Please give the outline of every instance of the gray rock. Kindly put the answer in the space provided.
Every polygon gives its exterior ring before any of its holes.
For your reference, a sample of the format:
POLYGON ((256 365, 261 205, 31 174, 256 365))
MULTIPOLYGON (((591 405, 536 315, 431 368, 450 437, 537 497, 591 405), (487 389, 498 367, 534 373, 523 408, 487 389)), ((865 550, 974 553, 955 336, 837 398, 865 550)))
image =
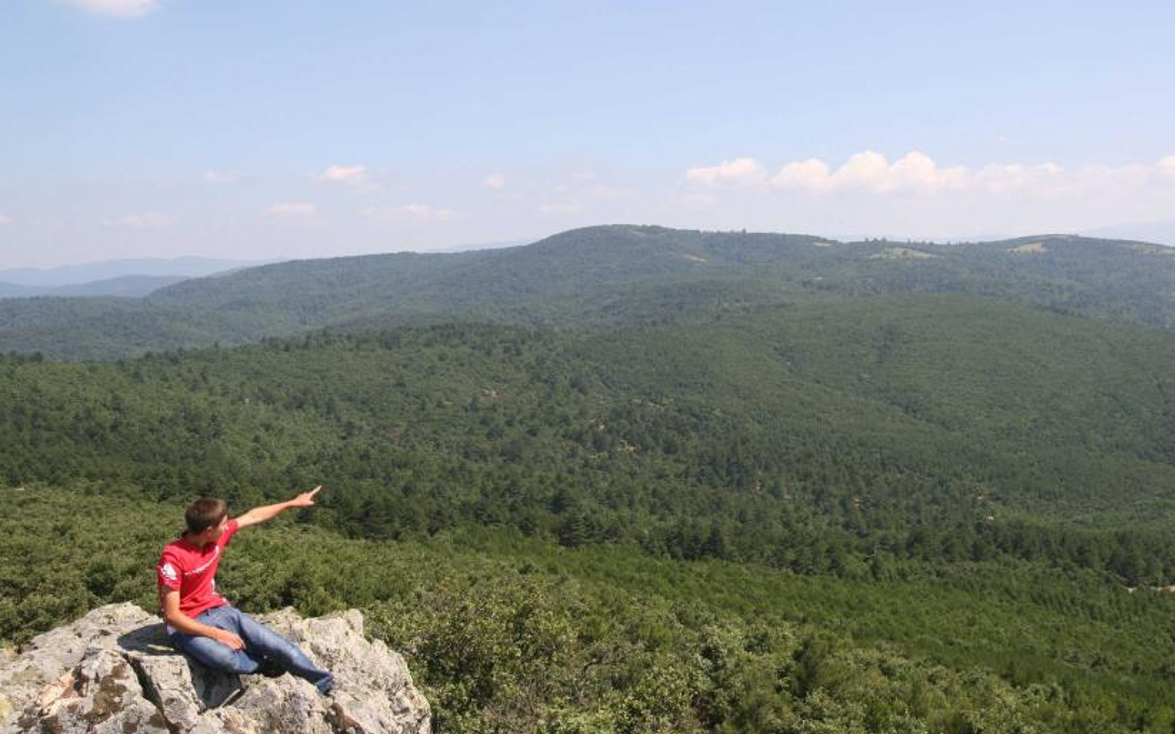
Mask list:
POLYGON ((204 711, 218 707, 244 685, 240 677, 212 670, 176 652, 170 645, 163 625, 156 622, 122 636, 120 642, 128 660, 144 683, 144 693, 159 709, 168 722, 181 731, 186 731, 195 726, 204 711))
POLYGON ((115 651, 95 645, 84 652, 77 666, 41 688, 32 702, 28 704, 16 724, 15 731, 33 730, 58 732, 65 734, 96 732, 119 734, 130 731, 141 731, 167 734, 166 722, 153 705, 145 699, 137 678, 128 661, 115 651))
POLYGON ((261 731, 276 732, 304 732, 308 734, 331 734, 334 730, 327 720, 327 710, 324 698, 312 684, 301 679, 284 676, 278 679, 262 679, 248 688, 245 693, 235 704, 235 708, 256 724, 261 731))
MULTIPOLYGON (((92 659, 101 650, 118 650, 117 638, 121 631, 136 628, 155 619, 131 604, 100 607, 72 624, 35 637, 15 658, 0 662, 0 680, 5 681, 0 691, 0 732, 25 732, 39 720, 43 710, 46 722, 57 721, 83 706, 80 693, 77 689, 83 657, 89 654, 92 659), (54 706, 58 698, 66 701, 54 706)), ((52 723, 47 723, 46 732, 53 729, 52 723)))
POLYGON ((302 619, 290 608, 262 618, 268 625, 300 646, 319 664, 331 670, 335 677, 330 714, 337 731, 371 734, 378 732, 395 732, 399 734, 424 734, 429 731, 428 703, 415 687, 406 663, 398 653, 390 650, 379 639, 369 643, 364 636, 364 619, 357 610, 330 614, 320 618, 302 619))
POLYGON ((287 674, 274 678, 229 675, 210 670, 172 650, 159 619, 128 603, 98 608, 73 623, 37 637, 19 651, 0 655, 0 733, 53 731, 61 734, 151 732, 162 734, 268 734, 277 733, 430 734, 431 726, 429 704, 415 687, 403 658, 380 642, 364 639, 362 614, 354 610, 306 620, 288 609, 260 619, 301 646, 315 662, 335 673, 334 693, 324 698, 311 683, 287 674))

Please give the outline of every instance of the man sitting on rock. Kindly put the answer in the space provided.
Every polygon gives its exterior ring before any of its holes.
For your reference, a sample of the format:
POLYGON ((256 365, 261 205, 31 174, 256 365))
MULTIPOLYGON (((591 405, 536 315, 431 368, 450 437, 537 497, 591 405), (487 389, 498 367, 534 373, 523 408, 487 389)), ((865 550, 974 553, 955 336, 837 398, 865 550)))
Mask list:
POLYGON ((206 666, 229 673, 246 674, 274 665, 311 682, 325 695, 331 691, 333 676, 329 671, 318 668, 298 646, 232 606, 215 591, 215 576, 223 550, 239 529, 267 521, 288 508, 312 507, 320 486, 287 502, 255 508, 234 519, 228 519, 227 505, 223 500, 206 498, 195 501, 185 513, 187 531, 164 548, 157 569, 157 574, 162 611, 173 646, 206 666))

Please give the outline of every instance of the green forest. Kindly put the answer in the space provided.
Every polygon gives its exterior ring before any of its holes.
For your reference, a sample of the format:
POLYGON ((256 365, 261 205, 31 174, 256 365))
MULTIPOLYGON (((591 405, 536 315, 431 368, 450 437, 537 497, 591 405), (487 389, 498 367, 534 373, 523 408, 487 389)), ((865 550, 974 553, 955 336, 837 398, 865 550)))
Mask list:
POLYGON ((1161 588, 1175 584, 1175 340, 1168 330, 1175 259, 1140 245, 1055 237, 969 245, 838 243, 799 236, 693 233, 656 228, 597 228, 459 262, 422 256, 375 256, 357 280, 348 261, 303 262, 178 284, 140 301, 33 299, 6 302, 0 382, 0 642, 17 645, 108 600, 153 606, 152 565, 195 496, 223 496, 236 513, 323 483, 318 507, 243 534, 223 563, 218 585, 247 612, 294 606, 308 615, 357 606, 369 616, 371 632, 402 652, 434 707, 437 732, 1171 732, 1175 726, 1175 597, 1161 588), (180 312, 190 341, 161 344, 140 317, 175 335, 180 312), (91 331, 71 354, 72 332, 49 329, 55 318, 91 331), (1046 255, 1012 252, 1043 241, 1046 255))
POLYGON ((681 230, 651 226, 611 225, 570 230, 527 246, 444 254, 401 253, 279 263, 208 278, 190 279, 137 298, 0 298, 0 352, 40 353, 54 359, 116 359, 181 348, 237 345, 320 330, 367 331, 422 324, 490 323, 525 327, 604 331, 754 311, 765 308, 900 293, 972 294, 1015 301, 1054 312, 1138 323, 1165 329, 1175 326, 1170 302, 1175 291, 1175 259, 1170 248, 1135 242, 1052 235, 993 242, 947 244, 877 240, 847 243, 809 235, 681 230))

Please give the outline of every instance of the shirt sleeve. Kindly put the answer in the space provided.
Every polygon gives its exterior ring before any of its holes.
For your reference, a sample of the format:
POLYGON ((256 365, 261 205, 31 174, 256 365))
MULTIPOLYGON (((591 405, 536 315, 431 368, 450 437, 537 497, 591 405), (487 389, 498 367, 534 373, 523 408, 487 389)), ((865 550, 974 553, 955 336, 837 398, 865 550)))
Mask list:
POLYGON ((180 569, 175 558, 169 553, 165 552, 161 557, 156 569, 157 573, 157 583, 160 587, 164 587, 179 592, 181 588, 180 569))
POLYGON ((217 540, 217 545, 223 548, 228 546, 233 536, 239 528, 239 524, 236 519, 231 519, 227 524, 225 530, 217 540))

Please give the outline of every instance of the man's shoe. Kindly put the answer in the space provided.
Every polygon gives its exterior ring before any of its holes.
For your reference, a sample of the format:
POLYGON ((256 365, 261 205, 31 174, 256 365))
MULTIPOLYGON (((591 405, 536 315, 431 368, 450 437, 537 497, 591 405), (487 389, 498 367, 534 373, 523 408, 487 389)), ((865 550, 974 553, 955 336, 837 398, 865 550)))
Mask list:
POLYGON ((262 675, 266 677, 273 678, 279 677, 287 671, 276 661, 267 658, 263 660, 261 665, 257 671, 257 674, 262 675))
POLYGON ((218 708, 230 705, 240 698, 244 693, 246 689, 242 686, 233 690, 218 704, 217 708, 218 708))

